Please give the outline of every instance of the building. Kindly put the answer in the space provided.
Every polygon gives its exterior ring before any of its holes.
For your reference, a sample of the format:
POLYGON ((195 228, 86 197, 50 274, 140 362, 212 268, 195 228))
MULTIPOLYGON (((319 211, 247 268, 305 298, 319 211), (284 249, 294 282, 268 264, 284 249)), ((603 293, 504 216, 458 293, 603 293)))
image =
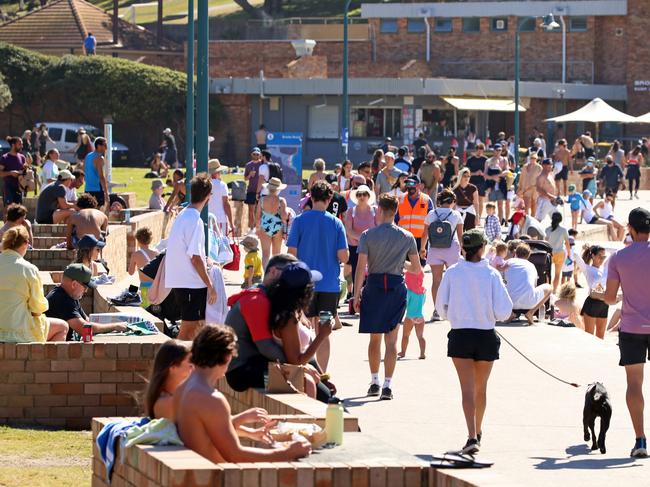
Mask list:
MULTIPOLYGON (((513 132, 515 30, 519 27, 521 43, 521 144, 526 145, 534 127, 544 132, 549 143, 561 136, 574 137, 586 128, 583 123, 557 127, 542 120, 577 109, 596 96, 635 116, 650 111, 650 47, 645 40, 650 29, 650 2, 646 0, 571 0, 560 2, 537 0, 525 1, 363 4, 361 18, 351 25, 349 49, 350 138, 349 153, 354 163, 369 159, 374 149, 389 135, 397 145, 411 143, 420 131, 425 132, 431 144, 447 147, 455 137, 461 143, 470 130, 484 140, 500 131, 513 132), (550 13, 566 27, 548 32, 540 27, 542 17, 550 13)), ((290 19, 284 21, 285 39, 232 41, 210 41, 210 91, 219 95, 229 115, 229 123, 217 134, 217 145, 233 145, 237 160, 244 161, 254 140, 253 132, 261 122, 271 131, 304 133, 303 162, 322 156, 331 164, 341 159, 342 25, 328 22, 306 24, 290 19), (298 56, 292 40, 316 39, 311 55, 298 56)), ((601 124, 601 138, 634 137, 642 127, 601 124)))

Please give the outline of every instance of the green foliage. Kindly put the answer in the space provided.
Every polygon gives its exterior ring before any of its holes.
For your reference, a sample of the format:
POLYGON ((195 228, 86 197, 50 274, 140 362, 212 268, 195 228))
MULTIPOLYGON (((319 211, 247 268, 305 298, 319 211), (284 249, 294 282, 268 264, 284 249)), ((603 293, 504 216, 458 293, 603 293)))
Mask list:
POLYGON ((44 95, 47 88, 48 69, 53 62, 53 58, 5 43, 0 43, 0 58, 2 62, 0 66, 0 75, 3 75, 15 102, 24 106, 28 106, 44 95))
POLYGON ((4 78, 0 74, 0 111, 4 110, 12 101, 12 97, 11 92, 8 86, 4 82, 4 78))

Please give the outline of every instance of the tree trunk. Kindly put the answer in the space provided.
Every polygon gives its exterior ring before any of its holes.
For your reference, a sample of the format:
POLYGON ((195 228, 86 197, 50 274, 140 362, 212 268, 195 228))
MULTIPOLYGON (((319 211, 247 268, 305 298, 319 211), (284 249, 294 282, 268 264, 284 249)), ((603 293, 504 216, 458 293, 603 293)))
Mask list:
POLYGON ((248 0, 233 0, 236 4, 240 6, 245 12, 252 16, 256 18, 260 18, 261 17, 260 12, 249 3, 248 0))

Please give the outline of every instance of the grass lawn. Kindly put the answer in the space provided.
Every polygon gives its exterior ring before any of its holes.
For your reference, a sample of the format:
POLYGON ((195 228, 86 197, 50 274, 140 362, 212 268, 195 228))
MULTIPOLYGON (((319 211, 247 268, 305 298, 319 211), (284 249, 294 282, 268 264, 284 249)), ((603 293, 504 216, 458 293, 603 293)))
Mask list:
POLYGON ((0 430, 0 485, 8 487, 41 486, 56 487, 89 485, 91 477, 91 433, 87 431, 57 431, 34 429, 13 428, 2 426, 0 430))

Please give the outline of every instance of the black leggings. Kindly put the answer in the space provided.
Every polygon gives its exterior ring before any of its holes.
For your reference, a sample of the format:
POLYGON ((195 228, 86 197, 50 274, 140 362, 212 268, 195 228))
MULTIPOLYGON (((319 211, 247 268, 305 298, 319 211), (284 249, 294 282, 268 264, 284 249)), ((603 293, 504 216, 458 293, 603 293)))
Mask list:
POLYGON ((640 185, 640 175, 636 175, 638 176, 632 177, 633 178, 628 177, 628 188, 630 192, 630 194, 638 192, 640 185))

